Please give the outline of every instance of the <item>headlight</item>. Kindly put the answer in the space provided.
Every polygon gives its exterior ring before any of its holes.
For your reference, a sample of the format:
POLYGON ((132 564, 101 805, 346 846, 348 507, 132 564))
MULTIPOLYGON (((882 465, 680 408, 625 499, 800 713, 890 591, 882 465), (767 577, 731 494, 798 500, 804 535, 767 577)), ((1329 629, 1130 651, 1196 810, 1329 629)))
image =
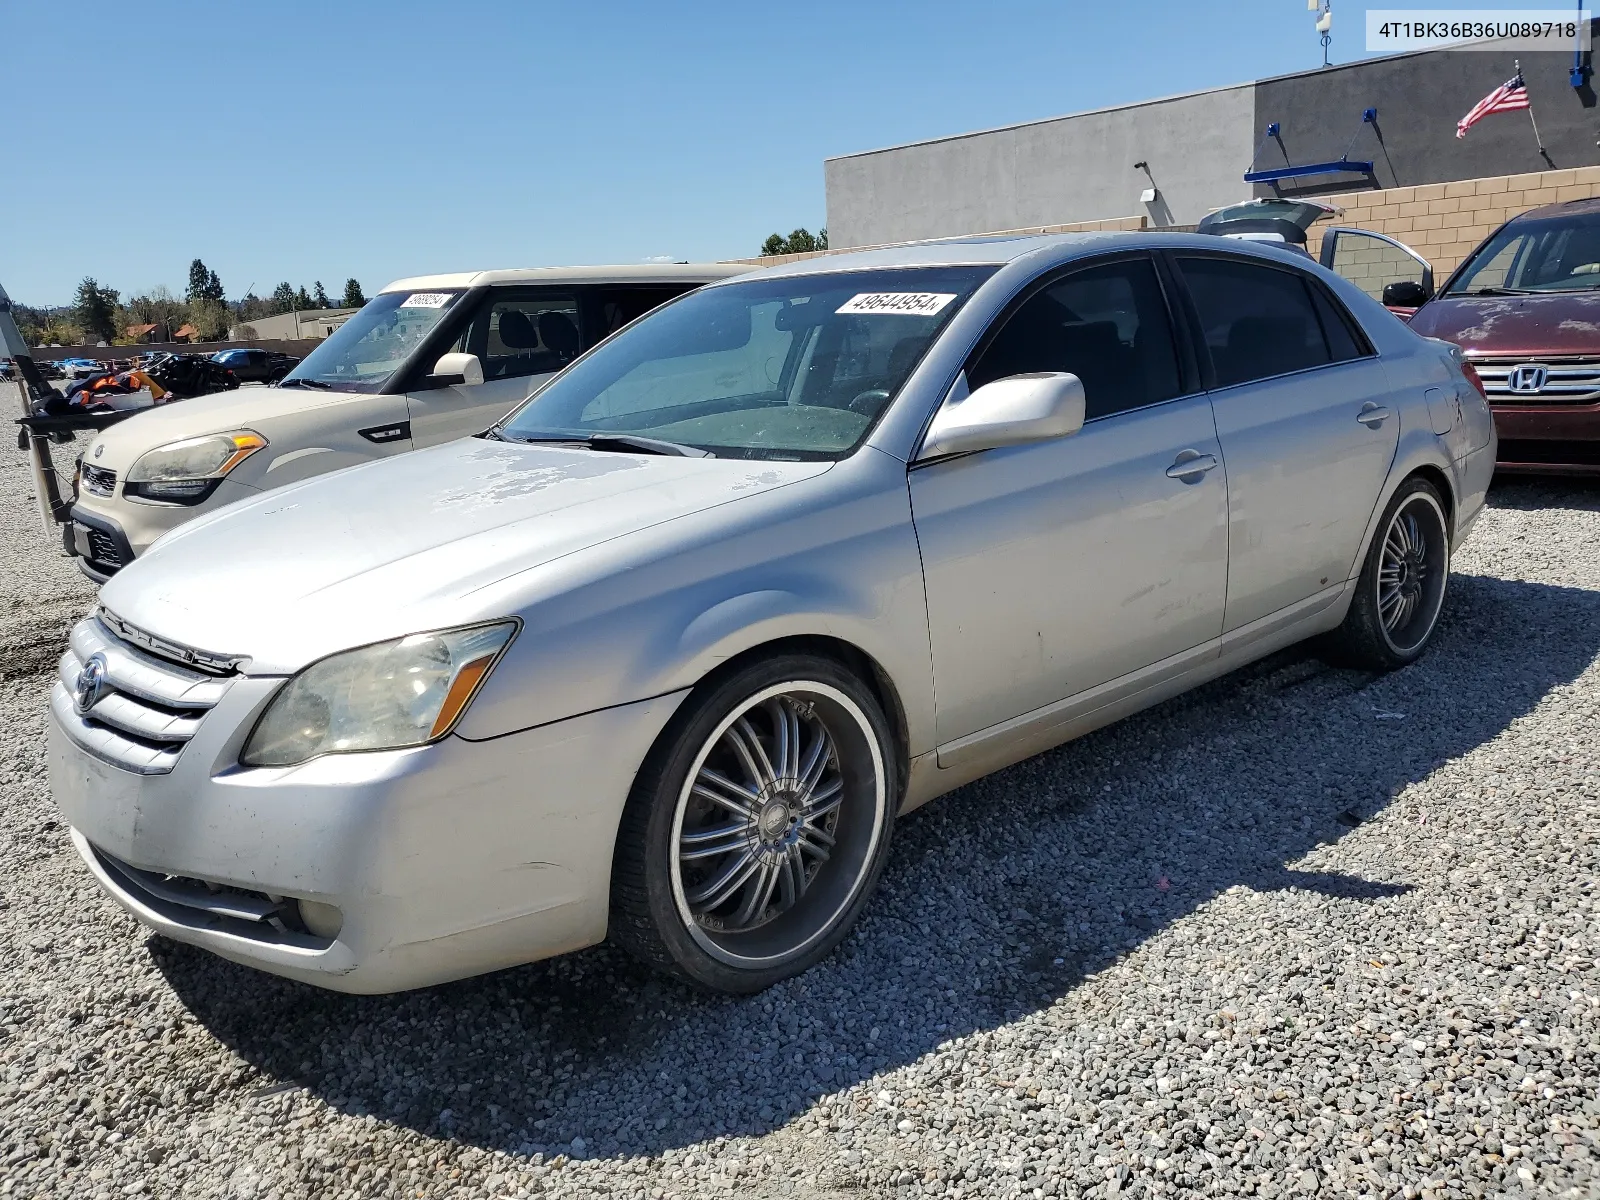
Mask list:
POLYGON ((269 444, 265 438, 251 431, 243 430, 194 438, 159 447, 140 456, 129 471, 124 486, 125 494, 146 498, 196 504, 210 495, 222 478, 252 454, 269 444))
POLYGON ((517 630, 517 622, 508 622, 416 635, 332 655, 304 669, 278 692, 253 730, 240 760, 251 766, 291 766, 323 754, 400 748, 425 744, 448 734, 517 630))

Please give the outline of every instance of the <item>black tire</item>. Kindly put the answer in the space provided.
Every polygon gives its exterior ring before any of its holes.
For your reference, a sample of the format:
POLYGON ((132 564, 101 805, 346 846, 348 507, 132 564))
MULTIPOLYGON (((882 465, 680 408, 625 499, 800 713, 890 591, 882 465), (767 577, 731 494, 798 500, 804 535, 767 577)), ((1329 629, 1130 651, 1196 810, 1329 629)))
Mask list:
POLYGON ((1390 671, 1409 665, 1423 654, 1436 627, 1446 594, 1450 567, 1450 528, 1447 505, 1434 486, 1418 476, 1404 481, 1386 508, 1369 547, 1345 622, 1329 637, 1330 658, 1341 664, 1374 671, 1390 671), (1423 543, 1419 548, 1410 543, 1420 535, 1423 543))
POLYGON ((842 664, 818 655, 782 654, 750 664, 696 690, 658 740, 635 781, 620 824, 611 880, 610 937, 644 963, 711 991, 748 995, 803 972, 833 951, 857 920, 884 868, 900 793, 897 759, 889 725, 872 690, 842 664), (748 862, 750 874, 720 901, 718 895, 748 862))

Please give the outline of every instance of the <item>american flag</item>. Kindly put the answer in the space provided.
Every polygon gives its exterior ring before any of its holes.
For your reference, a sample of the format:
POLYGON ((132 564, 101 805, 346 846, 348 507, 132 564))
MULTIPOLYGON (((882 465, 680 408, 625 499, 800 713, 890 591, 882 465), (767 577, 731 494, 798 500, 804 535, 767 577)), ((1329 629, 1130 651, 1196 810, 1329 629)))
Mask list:
POLYGON ((1530 105, 1526 85, 1520 70, 1516 76, 1491 92, 1478 102, 1458 123, 1456 137, 1463 138, 1471 127, 1486 116, 1496 113, 1529 109, 1530 105))

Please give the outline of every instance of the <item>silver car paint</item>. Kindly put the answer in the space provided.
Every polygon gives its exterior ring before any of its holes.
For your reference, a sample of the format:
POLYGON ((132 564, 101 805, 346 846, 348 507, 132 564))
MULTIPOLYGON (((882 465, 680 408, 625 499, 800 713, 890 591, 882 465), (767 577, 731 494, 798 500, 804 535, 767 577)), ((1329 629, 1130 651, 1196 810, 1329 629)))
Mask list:
MULTIPOLYGON (((1430 425, 1421 385, 1463 387, 1441 349, 1416 336, 1355 288, 1282 252, 1239 245, 1236 251, 1317 271, 1363 321, 1381 356, 1359 369, 1389 376, 1398 432, 1388 469, 1370 481, 1360 536, 1328 559, 1349 562, 1309 595, 1302 579, 1281 608, 1223 632, 1227 447, 1207 440, 1203 398, 1091 424, 1071 439, 908 470, 925 427, 988 323, 1039 273, 1102 250, 1216 248, 1216 240, 1175 235, 1095 235, 907 247, 777 268, 777 274, 965 261, 1001 264, 931 348, 860 452, 833 465, 659 458, 465 441, 314 481, 191 523, 113 579, 101 597, 122 619, 184 645, 248 656, 237 702, 206 717, 206 749, 191 743, 173 774, 137 779, 88 767, 58 706, 52 784, 70 823, 93 843, 144 866, 341 904, 352 924, 320 962, 286 962, 251 942, 178 926, 166 932, 264 967, 348 990, 381 990, 444 979, 563 951, 602 936, 616 815, 647 749, 691 686, 722 661, 783 637, 833 638, 870 658, 904 738, 907 807, 1340 622, 1382 506, 1412 471, 1436 471, 1452 490, 1458 538, 1481 506, 1493 463, 1493 431, 1466 402, 1462 422, 1482 448, 1458 457, 1430 425), (278 679, 326 653, 391 636, 509 614, 524 627, 453 737, 423 750, 329 757, 283 772, 241 771, 234 755, 278 679), (1133 490, 1147 531, 1171 514, 1174 534, 1132 547, 1092 511, 1105 497, 1049 479, 1048 464, 1065 465, 1143 425, 1160 431, 1161 451, 1121 447, 1107 481, 1133 490), (381 811, 429 881, 425 901, 388 908, 395 877, 375 885, 349 862, 321 864, 303 839, 356 844, 381 811), (992 582, 961 562, 984 550, 1038 591, 995 620, 992 582), (987 498, 972 487, 986 459, 1010 456, 1038 485, 987 498), (1006 642, 1011 684, 948 639, 972 628, 1006 642), (1165 477, 1162 455, 1177 448, 1221 454, 1219 468, 1194 485, 1165 477), (1046 519, 1064 495, 1083 507, 1076 529, 1055 529, 1046 519), (1019 523, 982 538, 970 515, 988 510, 1019 523), (912 497, 927 519, 933 550, 919 555, 912 497), (199 819, 224 797, 240 797, 226 822, 199 819), (450 821, 458 792, 474 797, 465 827, 450 821), (1040 563, 1030 564, 1020 529, 1039 531, 1040 563), (1083 557, 1114 589, 1093 595, 1083 557), (357 937, 361 928, 384 929, 382 946, 357 937), (1080 602, 1051 608, 1049 587, 1080 602), (532 880, 579 881, 546 893, 532 880), (1114 618, 1118 598, 1143 618, 1114 618), (1140 564, 1154 573, 1138 595, 1140 564)), ((112 889, 143 921, 164 926, 112 889)))

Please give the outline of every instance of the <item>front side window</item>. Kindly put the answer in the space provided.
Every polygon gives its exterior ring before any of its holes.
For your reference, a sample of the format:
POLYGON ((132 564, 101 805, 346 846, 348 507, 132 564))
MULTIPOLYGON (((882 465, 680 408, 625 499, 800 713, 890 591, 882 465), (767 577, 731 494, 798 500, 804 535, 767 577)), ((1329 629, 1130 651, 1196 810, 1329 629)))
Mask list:
POLYGON ((1600 214, 1509 225, 1501 230, 1476 252, 1446 290, 1446 295, 1511 294, 1600 290, 1600 214))
POLYGON ((382 293, 354 314, 287 375, 280 386, 322 388, 371 393, 377 393, 460 301, 461 291, 438 291, 382 293))
POLYGON ((501 293, 492 295, 451 349, 475 354, 480 359, 486 381, 552 373, 570 363, 580 352, 579 313, 574 295, 543 292, 517 295, 501 293))
POLYGON ((1079 271, 1035 294, 1016 309, 967 374, 971 388, 1012 375, 1044 371, 1076 374, 1085 386, 1086 420, 1161 402, 1180 395, 1179 370, 1165 300, 1152 262, 1144 258, 1119 261, 1079 271))
POLYGON ((1217 387, 1226 387, 1327 364, 1331 356, 1306 283, 1299 273, 1227 258, 1180 258, 1180 266, 1197 311, 1204 339, 1214 365, 1217 387))
POLYGON ((845 456, 859 446, 944 325, 995 268, 989 267, 928 267, 758 279, 699 290, 653 312, 543 388, 496 430, 508 440, 562 440, 621 433, 686 444, 727 458, 826 459, 845 456))

